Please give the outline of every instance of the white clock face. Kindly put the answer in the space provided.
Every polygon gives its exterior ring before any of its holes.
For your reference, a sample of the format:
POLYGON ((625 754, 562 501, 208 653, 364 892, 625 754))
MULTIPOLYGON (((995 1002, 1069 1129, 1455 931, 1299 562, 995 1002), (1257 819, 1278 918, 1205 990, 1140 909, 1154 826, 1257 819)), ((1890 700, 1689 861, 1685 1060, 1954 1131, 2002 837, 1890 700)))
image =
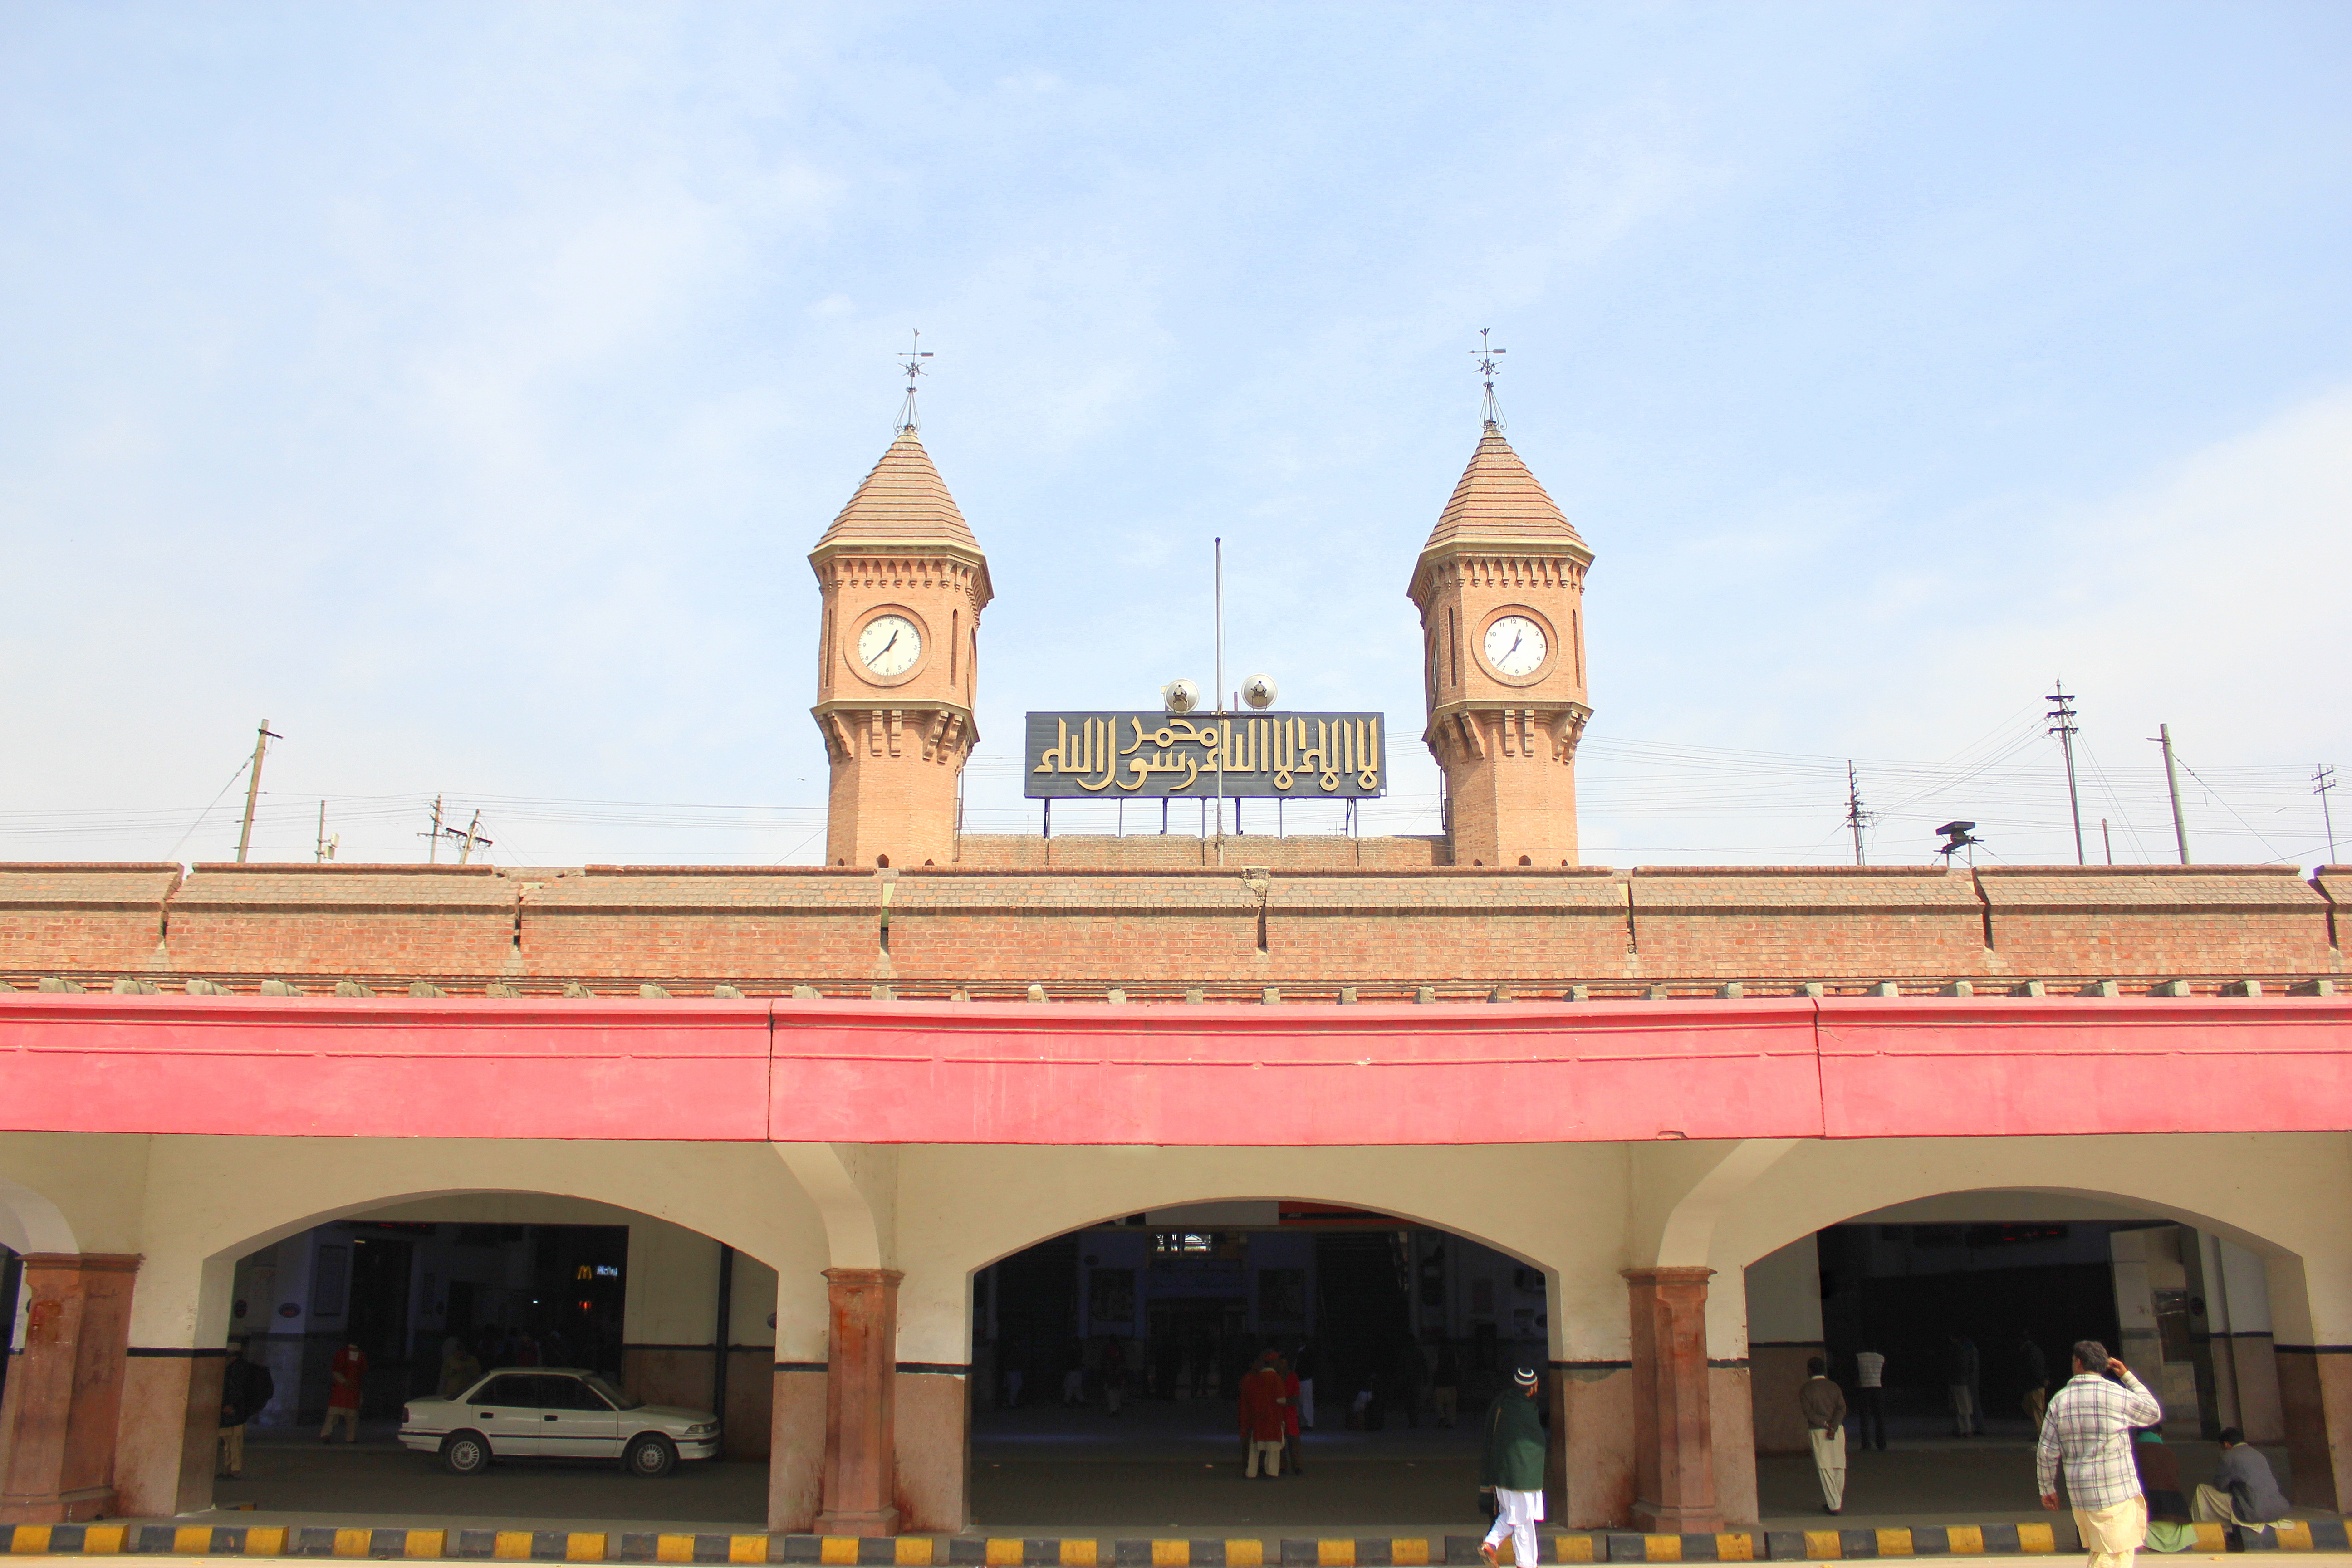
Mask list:
POLYGON ((1490 625, 1484 638, 1484 651, 1488 663, 1507 677, 1517 678, 1531 674, 1544 663, 1549 649, 1543 630, 1532 620, 1523 616, 1507 616, 1490 625))
POLYGON ((911 621, 898 615, 884 615, 867 623, 858 635, 857 654, 866 669, 877 676, 887 678, 902 674, 911 668, 921 652, 921 636, 911 621))

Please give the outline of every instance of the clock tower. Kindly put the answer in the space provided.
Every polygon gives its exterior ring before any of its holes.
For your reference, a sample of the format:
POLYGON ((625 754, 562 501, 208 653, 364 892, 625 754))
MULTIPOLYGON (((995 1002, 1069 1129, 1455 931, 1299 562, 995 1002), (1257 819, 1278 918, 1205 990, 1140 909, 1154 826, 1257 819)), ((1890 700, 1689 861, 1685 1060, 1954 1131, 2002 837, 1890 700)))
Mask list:
POLYGON ((809 554, 822 594, 817 701, 812 711, 825 742, 831 764, 826 858, 830 865, 907 867, 950 861, 956 839, 959 776, 977 740, 972 716, 979 617, 992 595, 986 559, 919 440, 910 410, 891 445, 809 554))
POLYGON ((1454 865, 1553 867, 1579 863, 1573 759, 1588 718, 1580 593, 1593 553, 1506 440, 1489 404, 1489 417, 1472 458, 1417 563, 1409 593, 1421 613, 1425 654, 1426 741, 1444 772, 1447 798, 1446 825, 1454 865))

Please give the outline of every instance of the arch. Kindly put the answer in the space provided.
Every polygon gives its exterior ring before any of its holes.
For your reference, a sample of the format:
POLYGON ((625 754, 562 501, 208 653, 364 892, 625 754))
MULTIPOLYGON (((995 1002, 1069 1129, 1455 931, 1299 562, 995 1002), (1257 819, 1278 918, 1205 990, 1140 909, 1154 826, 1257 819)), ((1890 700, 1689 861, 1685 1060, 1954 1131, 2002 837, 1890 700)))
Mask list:
POLYGON ((39 1192, 0 1175, 0 1244, 17 1253, 79 1253, 81 1249, 72 1226, 55 1203, 39 1192))
POLYGON ((1807 1235, 1893 1205, 1969 1192, 2017 1191, 2075 1197, 2126 1206, 2219 1236, 2265 1258, 2293 1258, 2324 1246, 2343 1204, 2343 1152, 2340 1135, 2272 1134, 2257 1136, 2181 1134, 2169 1136, 1809 1142, 1772 1167, 1726 1206, 1708 1260, 1718 1271, 1742 1268, 1807 1235), (2258 1157, 2265 1173, 2260 1184, 2244 1181, 2236 1166, 2258 1157))

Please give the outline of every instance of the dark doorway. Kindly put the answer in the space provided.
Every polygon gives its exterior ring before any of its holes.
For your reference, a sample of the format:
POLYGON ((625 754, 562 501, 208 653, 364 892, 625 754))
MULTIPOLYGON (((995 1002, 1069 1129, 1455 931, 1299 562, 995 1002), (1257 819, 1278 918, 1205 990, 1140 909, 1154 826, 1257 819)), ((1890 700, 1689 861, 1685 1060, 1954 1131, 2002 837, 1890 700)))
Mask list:
POLYGON ((406 1241, 355 1236, 352 1241, 350 1300, 345 1336, 368 1357, 368 1373, 362 1389, 362 1417, 395 1416, 413 1386, 408 1332, 413 1245, 406 1241))

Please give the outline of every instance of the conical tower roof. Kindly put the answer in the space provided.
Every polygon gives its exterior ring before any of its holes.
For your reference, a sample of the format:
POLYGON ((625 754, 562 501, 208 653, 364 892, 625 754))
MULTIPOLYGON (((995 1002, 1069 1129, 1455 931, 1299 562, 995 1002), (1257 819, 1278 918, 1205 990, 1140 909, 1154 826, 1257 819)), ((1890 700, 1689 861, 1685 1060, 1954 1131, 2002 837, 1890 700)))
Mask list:
POLYGON ((822 557, 838 547, 868 545, 899 549, 925 546, 948 548, 978 559, 982 549, 911 426, 904 426, 817 542, 814 553, 822 557))
POLYGON ((1434 552, 1467 546, 1557 550, 1564 546, 1589 563, 1591 553, 1567 518, 1507 441, 1496 426, 1489 422, 1421 555, 1424 562, 1434 552))

